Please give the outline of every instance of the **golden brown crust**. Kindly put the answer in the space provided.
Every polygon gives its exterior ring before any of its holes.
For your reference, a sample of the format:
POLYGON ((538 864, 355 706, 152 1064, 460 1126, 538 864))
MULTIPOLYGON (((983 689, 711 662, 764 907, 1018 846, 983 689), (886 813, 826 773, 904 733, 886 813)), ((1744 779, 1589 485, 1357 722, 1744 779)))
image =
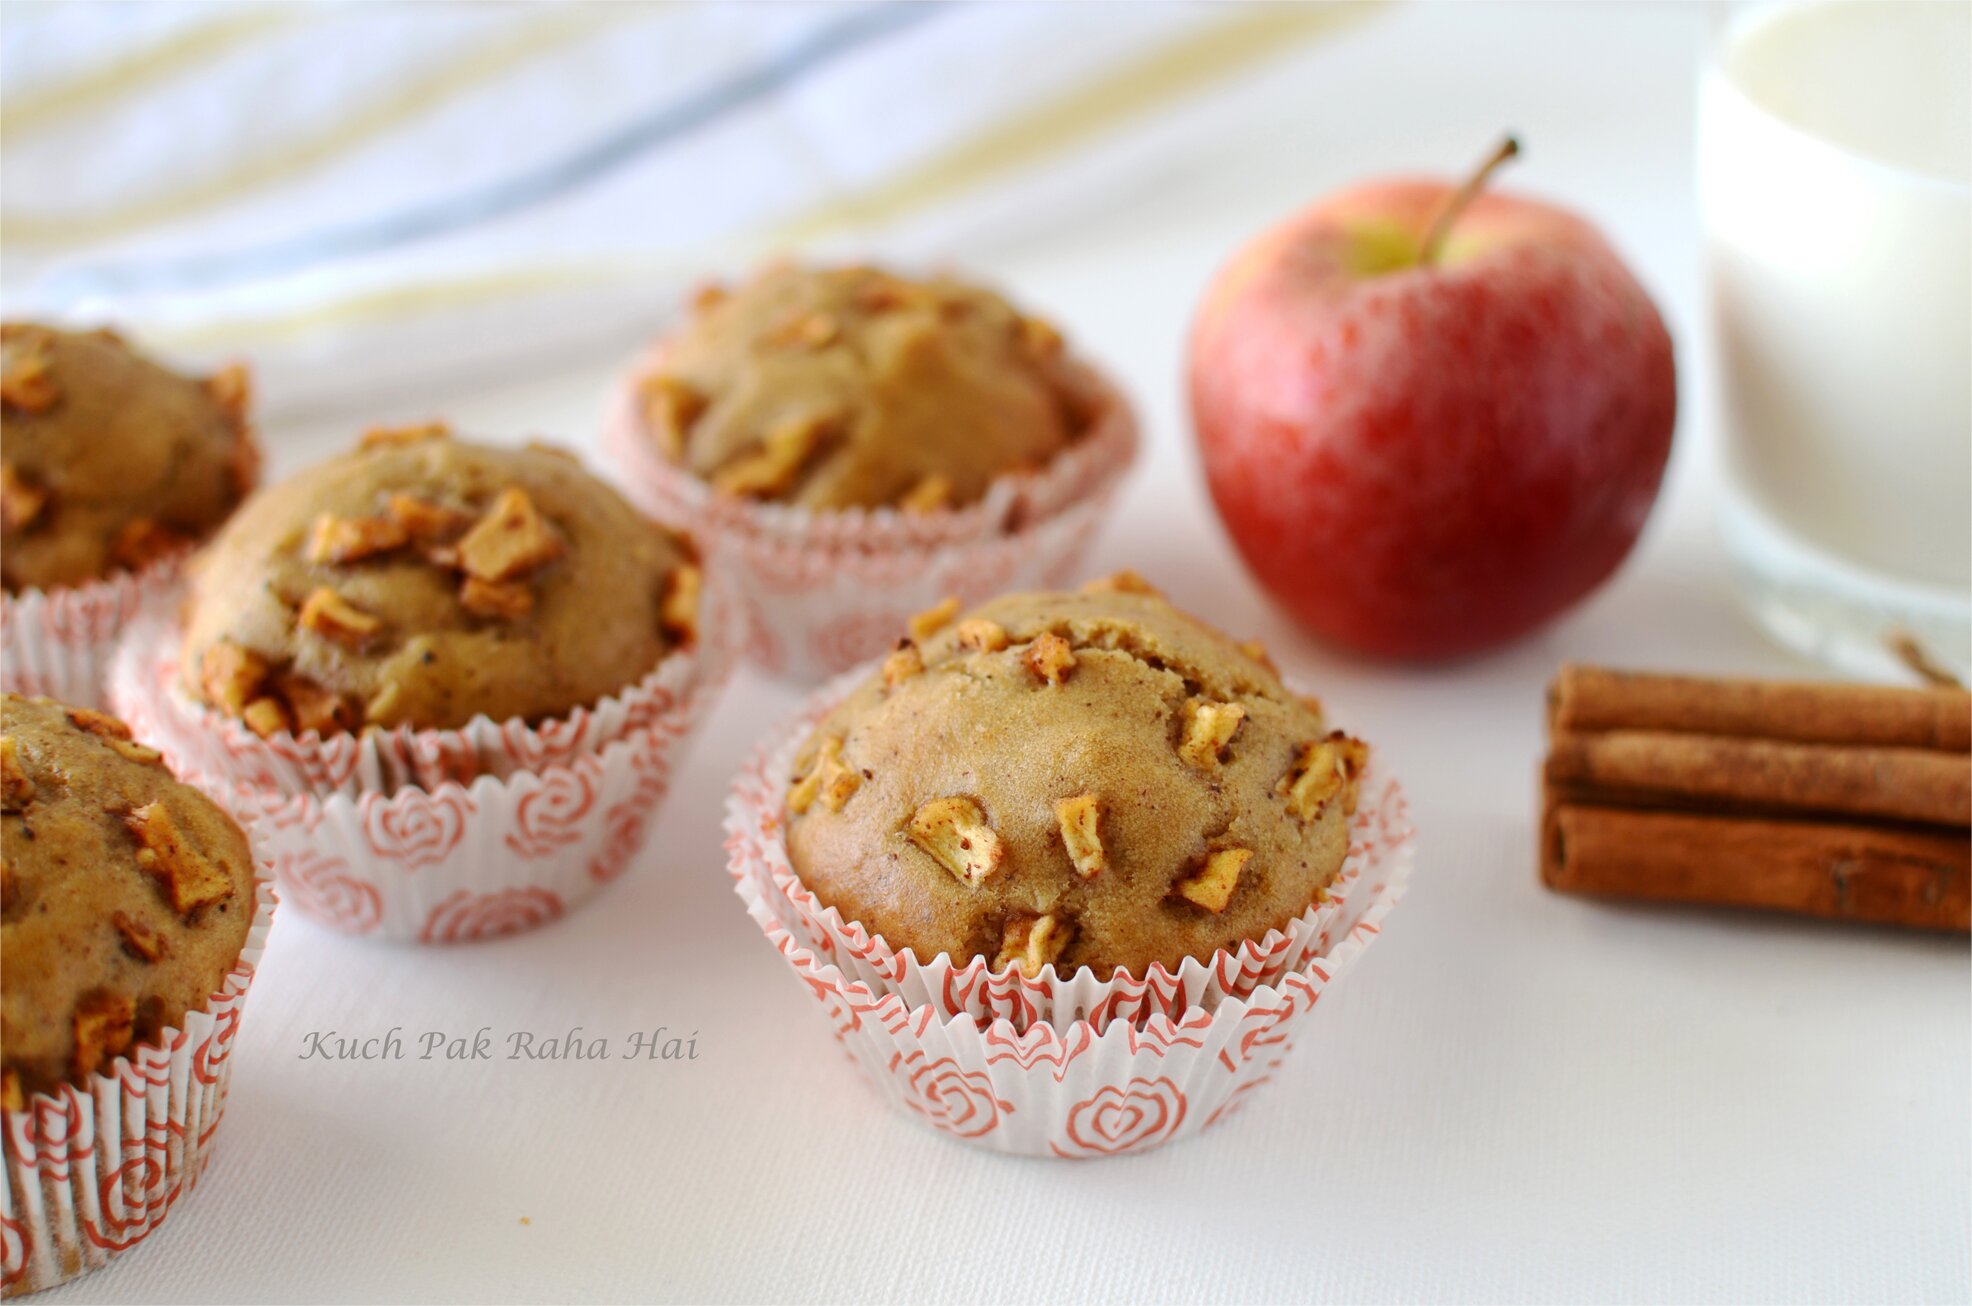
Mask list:
POLYGON ((253 864, 246 838, 237 825, 202 794, 172 778, 152 751, 132 740, 120 720, 44 700, 7 695, 0 707, 0 747, 25 788, 11 790, 0 828, 6 887, 0 915, 0 1060, 9 1081, 25 1092, 42 1091, 105 1068, 115 1056, 180 1021, 221 986, 245 944, 254 910, 253 864))
POLYGON ((1137 581, 1079 592, 1005 596, 963 616, 947 612, 824 720, 797 754, 787 842, 794 869, 822 900, 923 959, 939 953, 1038 967, 1038 962, 1140 973, 1154 962, 1171 967, 1284 926, 1311 904, 1339 872, 1345 851, 1351 776, 1361 770, 1361 745, 1331 732, 1268 668, 1137 581), (854 790, 834 809, 818 801, 828 772, 856 776, 854 790), (1336 781, 1319 800, 1300 777, 1313 765, 1336 781))
POLYGON ((482 713, 496 720, 556 717, 632 686, 695 631, 696 570, 689 544, 639 515, 616 492, 557 450, 474 445, 429 426, 372 433, 357 451, 319 465, 255 496, 203 554, 193 576, 182 665, 188 692, 264 734, 286 729, 329 731, 381 726, 456 727, 482 713))
POLYGON ((259 458, 246 417, 246 379, 238 368, 203 381, 174 373, 139 355, 111 333, 62 331, 26 322, 0 326, 0 401, 5 417, 5 460, 0 466, 0 575, 7 591, 80 585, 122 569, 135 570, 214 531, 252 487, 259 458))
POLYGON ((810 270, 782 264, 730 291, 701 298, 689 323, 660 347, 660 360, 639 389, 645 428, 660 455, 702 477, 723 493, 823 509, 891 507, 918 513, 975 502, 1002 474, 1043 465, 1079 436, 1094 408, 1090 376, 1066 359, 1058 333, 988 292, 943 277, 911 282, 870 266, 810 270))

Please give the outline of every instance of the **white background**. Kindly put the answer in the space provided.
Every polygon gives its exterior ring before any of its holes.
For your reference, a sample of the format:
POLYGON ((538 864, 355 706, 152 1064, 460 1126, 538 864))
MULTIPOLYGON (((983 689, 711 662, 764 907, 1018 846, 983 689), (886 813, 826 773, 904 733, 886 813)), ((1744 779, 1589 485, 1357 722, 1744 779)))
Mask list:
MULTIPOLYGON (((1707 338, 1691 182, 1693 82, 1710 16, 1698 7, 1408 7, 1259 74, 1241 95, 1244 127, 1204 158, 1178 161, 1067 232, 954 252, 1056 318, 1139 397, 1150 444, 1090 570, 1133 566, 1228 630, 1259 637, 1407 778, 1422 839, 1413 890, 1364 961, 1326 1000, 1283 1074, 1218 1130, 1148 1157, 1070 1166, 977 1153, 893 1116, 865 1086, 729 890, 717 830, 726 781, 750 745, 798 696, 748 673, 736 682, 695 747, 638 870, 557 926, 512 940, 437 952, 354 941, 282 916, 247 1010, 219 1152, 201 1188, 137 1254, 46 1299, 1047 1299, 1949 1300, 1967 1297, 1971 1026, 1966 942, 1736 915, 1609 906, 1552 897, 1537 884, 1534 821, 1544 682, 1564 658, 1697 671, 1799 674, 1735 609, 1713 531, 1707 338), (1436 670, 1388 669, 1336 658, 1295 635, 1241 573, 1201 487, 1179 392, 1184 328, 1203 281, 1239 241, 1329 188, 1382 170, 1463 168, 1510 125, 1529 149, 1506 183, 1579 208, 1602 225, 1661 303, 1677 342, 1684 404, 1672 474, 1636 558, 1604 592, 1538 637, 1483 661, 1436 670), (660 1025, 698 1038, 695 1064, 327 1064, 297 1060, 307 1032, 568 1030, 612 1038, 660 1025)), ((277 476, 347 443, 365 421, 446 413, 478 433, 592 440, 620 354, 525 380, 418 396, 368 413, 268 431, 277 476)))

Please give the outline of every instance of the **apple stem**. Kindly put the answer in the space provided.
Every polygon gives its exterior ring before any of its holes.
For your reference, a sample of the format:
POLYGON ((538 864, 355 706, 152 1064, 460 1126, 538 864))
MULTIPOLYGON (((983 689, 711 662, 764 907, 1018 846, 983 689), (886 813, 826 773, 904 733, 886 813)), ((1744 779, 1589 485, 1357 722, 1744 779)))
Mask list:
POLYGON ((1518 140, 1509 134, 1478 168, 1449 199, 1434 219, 1422 243, 1419 260, 1422 265, 1429 266, 1436 263, 1444 242, 1457 219, 1485 186, 1497 169, 1520 152, 1518 140))

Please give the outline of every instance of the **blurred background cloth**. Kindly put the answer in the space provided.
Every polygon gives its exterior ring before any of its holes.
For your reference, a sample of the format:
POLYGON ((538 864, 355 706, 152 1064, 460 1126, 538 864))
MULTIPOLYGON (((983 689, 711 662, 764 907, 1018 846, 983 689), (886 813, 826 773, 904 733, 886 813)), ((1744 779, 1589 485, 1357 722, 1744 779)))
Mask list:
POLYGON ((959 261, 993 237, 1074 218, 1090 201, 1212 143, 1250 70, 1354 24, 1364 5, 1145 5, 482 3, 315 4, 8 4, 0 30, 0 290, 7 315, 118 322, 188 362, 249 355, 273 407, 323 407, 473 368, 516 366, 654 330, 693 283, 781 251, 959 261))

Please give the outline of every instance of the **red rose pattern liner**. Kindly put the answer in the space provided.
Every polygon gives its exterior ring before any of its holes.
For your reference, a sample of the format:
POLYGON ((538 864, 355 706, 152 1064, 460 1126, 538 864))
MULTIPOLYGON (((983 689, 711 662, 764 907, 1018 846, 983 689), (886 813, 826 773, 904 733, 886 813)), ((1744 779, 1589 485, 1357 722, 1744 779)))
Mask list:
POLYGON ((196 1187, 210 1155, 229 1091, 232 1055, 247 995, 264 950, 277 900, 265 841, 249 828, 257 866, 254 916, 241 954, 219 989, 175 1028, 165 1028, 155 1042, 135 1045, 85 1084, 29 1096, 21 1109, 5 1111, 0 1156, 7 1177, 0 1195, 0 1291, 9 1297, 42 1290, 98 1268, 142 1243, 196 1187))
POLYGON ((0 596, 0 689, 29 696, 44 696, 75 706, 99 709, 106 705, 105 686, 112 658, 126 628, 145 608, 166 603, 177 592, 188 550, 180 550, 135 572, 117 571, 102 579, 46 591, 32 588, 0 596))

